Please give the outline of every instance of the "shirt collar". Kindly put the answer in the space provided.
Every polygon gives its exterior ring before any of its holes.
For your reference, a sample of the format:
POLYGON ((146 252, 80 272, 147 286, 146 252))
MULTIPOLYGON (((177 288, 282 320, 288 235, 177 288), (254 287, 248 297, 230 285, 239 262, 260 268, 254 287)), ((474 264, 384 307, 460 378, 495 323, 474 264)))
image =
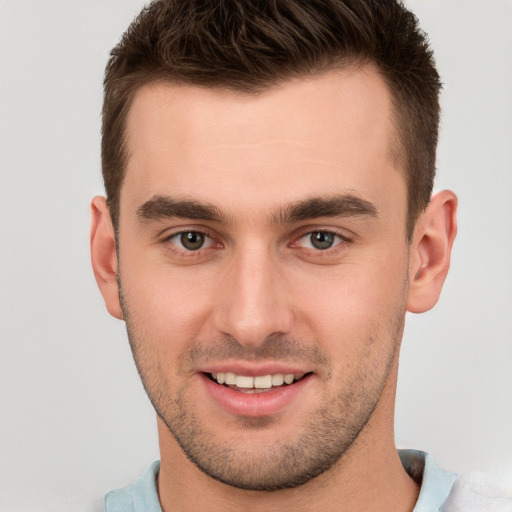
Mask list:
POLYGON ((457 474, 445 472, 440 469, 430 455, 424 452, 416 450, 399 450, 398 452, 403 466, 408 473, 421 487, 417 502, 412 512, 438 512, 450 493, 453 485, 457 478, 457 474))

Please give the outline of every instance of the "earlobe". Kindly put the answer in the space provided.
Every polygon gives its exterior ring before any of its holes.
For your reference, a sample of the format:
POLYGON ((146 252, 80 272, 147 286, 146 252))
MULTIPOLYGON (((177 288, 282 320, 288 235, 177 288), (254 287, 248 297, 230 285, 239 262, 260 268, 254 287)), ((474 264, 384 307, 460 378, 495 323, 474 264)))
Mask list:
POLYGON ((119 292, 117 279, 118 265, 116 250, 115 232, 112 224, 108 207, 105 198, 98 196, 91 201, 91 225, 90 238, 91 260, 96 281, 104 299, 107 309, 112 316, 119 319, 123 318, 122 310, 119 299, 119 292))
POLYGON ((457 198, 453 192, 446 190, 433 196, 428 206, 416 223, 410 250, 409 273, 409 289, 407 305, 407 310, 416 313, 420 313, 430 310, 438 301, 450 264, 451 251, 457 230, 457 198))

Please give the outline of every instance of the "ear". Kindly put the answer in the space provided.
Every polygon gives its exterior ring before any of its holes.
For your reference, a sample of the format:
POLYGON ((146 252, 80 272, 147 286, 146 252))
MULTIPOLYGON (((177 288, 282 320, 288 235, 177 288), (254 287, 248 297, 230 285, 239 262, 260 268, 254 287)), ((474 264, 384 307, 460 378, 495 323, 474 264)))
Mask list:
POLYGON ((90 244, 92 265, 96 281, 104 299, 107 309, 112 316, 119 319, 123 319, 122 311, 119 299, 119 292, 117 280, 118 264, 115 241, 115 232, 111 220, 109 210, 104 197, 96 196, 91 203, 91 221, 90 244))
POLYGON ((420 313, 430 310, 436 304, 449 269, 451 252, 457 229, 457 198, 453 192, 445 190, 433 196, 428 206, 417 222, 414 231, 410 249, 409 270, 409 290, 407 304, 407 310, 416 313, 420 313))

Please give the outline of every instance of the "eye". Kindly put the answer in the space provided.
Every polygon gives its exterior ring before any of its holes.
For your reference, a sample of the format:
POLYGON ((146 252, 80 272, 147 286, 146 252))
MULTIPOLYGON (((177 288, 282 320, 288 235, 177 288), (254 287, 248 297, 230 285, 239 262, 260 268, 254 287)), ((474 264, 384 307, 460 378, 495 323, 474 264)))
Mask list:
POLYGON ((168 239, 180 249, 187 251, 197 251, 211 246, 214 242, 209 236, 202 232, 198 231, 186 231, 177 233, 172 236, 168 239))
POLYGON ((307 234, 299 238, 298 245, 309 249, 322 250, 320 251, 327 250, 339 244, 345 240, 343 237, 333 232, 325 231, 314 231, 307 234))

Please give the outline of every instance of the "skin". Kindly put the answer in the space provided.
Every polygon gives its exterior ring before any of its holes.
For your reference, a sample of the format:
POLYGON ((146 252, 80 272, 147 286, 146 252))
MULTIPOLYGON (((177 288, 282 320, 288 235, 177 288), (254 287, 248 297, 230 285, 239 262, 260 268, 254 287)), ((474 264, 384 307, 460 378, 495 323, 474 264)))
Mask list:
POLYGON ((284 510, 412 510, 419 490, 400 465, 394 443, 393 420, 399 349, 406 310, 422 313, 435 305, 449 266, 450 252, 456 230, 456 197, 448 190, 437 194, 418 221, 410 244, 405 230, 407 206, 404 176, 391 155, 395 137, 389 92, 376 70, 370 67, 333 71, 308 80, 293 80, 255 95, 185 86, 150 84, 138 90, 128 118, 129 159, 121 194, 117 255, 112 224, 103 198, 94 198, 91 240, 93 268, 108 309, 113 316, 125 320, 138 370, 158 415, 161 461, 159 495, 163 510, 284 510), (203 372, 217 365, 293 365, 308 376, 296 396, 276 413, 252 417, 228 413, 205 392, 203 372), (205 244, 198 250, 188 250, 181 244, 183 233, 205 233, 205 244), (333 246, 322 250, 312 245, 311 234, 332 234, 333 246), (332 202, 338 202, 328 213, 304 207, 298 216, 298 205, 332 202), (281 490, 253 490, 274 487, 281 490))

